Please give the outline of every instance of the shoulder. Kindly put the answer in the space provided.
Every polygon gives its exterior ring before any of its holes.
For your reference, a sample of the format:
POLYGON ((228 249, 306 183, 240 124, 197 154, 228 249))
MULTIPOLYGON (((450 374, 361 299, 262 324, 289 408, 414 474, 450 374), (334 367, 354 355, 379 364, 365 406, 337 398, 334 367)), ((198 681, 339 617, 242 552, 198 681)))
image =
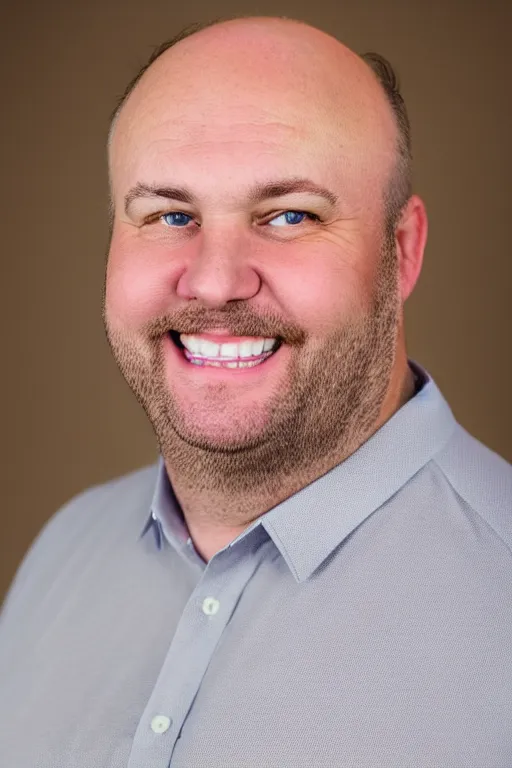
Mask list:
POLYGON ((33 546, 50 539, 55 541, 63 537, 68 540, 77 536, 81 537, 96 529, 104 534, 111 526, 116 528, 129 526, 132 522, 136 524, 149 514, 150 506, 156 480, 157 463, 134 471, 103 483, 89 487, 72 498, 50 518, 35 541, 33 546))
POLYGON ((158 465, 155 463, 100 484, 88 488, 75 496, 56 512, 46 525, 48 531, 57 529, 62 532, 80 532, 93 526, 104 526, 121 524, 129 525, 132 518, 142 510, 143 514, 148 514, 155 486, 158 465))
POLYGON ((4 603, 4 611, 14 599, 37 584, 51 583, 55 570, 75 553, 80 552, 85 560, 89 553, 94 552, 100 542, 117 541, 122 537, 137 535, 137 530, 142 528, 149 514, 157 473, 156 463, 103 483, 89 487, 72 498, 52 515, 36 537, 19 567, 4 603))
POLYGON ((452 437, 440 452, 436 455, 434 460, 451 486, 453 490, 495 533, 512 552, 512 465, 471 435, 458 424, 452 437))

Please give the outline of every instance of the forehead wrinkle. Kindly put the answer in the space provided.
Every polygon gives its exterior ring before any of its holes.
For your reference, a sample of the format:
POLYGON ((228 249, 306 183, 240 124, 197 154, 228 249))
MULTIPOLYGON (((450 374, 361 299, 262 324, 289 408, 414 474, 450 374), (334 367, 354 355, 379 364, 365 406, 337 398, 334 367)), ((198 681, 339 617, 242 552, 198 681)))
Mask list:
MULTIPOLYGON (((168 121, 162 125, 155 126, 153 131, 156 135, 150 141, 156 145, 166 141, 193 145, 200 142, 202 146, 244 143, 275 143, 292 138, 308 138, 308 131, 299 126, 275 120, 259 121, 233 121, 226 118, 221 122, 213 121, 168 121)), ((145 135, 151 137, 152 130, 150 128, 145 135)))
POLYGON ((219 154, 224 150, 243 153, 246 148, 248 155, 256 151, 292 153, 298 151, 322 157, 329 153, 343 154, 346 161, 351 151, 355 161, 366 158, 365 165, 386 154, 393 160, 394 146, 394 136, 388 142, 368 139, 368 122, 374 122, 376 115, 367 113, 366 119, 354 114, 348 116, 343 108, 332 109, 322 114, 321 109, 308 108, 307 120, 302 110, 290 105, 278 115, 268 107, 264 110, 249 109, 250 119, 240 119, 240 109, 231 119, 232 111, 216 109, 214 113, 206 115, 203 109, 197 119, 178 108, 175 115, 164 115, 153 112, 142 124, 136 115, 117 137, 123 140, 114 144, 112 160, 122 150, 120 159, 123 165, 130 165, 141 152, 147 162, 152 157, 164 159, 166 153, 181 151, 190 153, 219 154))
MULTIPOLYGON (((273 131, 276 136, 290 134, 307 136, 307 129, 300 111, 280 108, 279 113, 267 107, 249 104, 246 99, 238 105, 233 97, 225 104, 220 105, 216 103, 210 105, 201 99, 201 114, 197 114, 198 100, 185 104, 181 102, 172 107, 168 115, 162 114, 163 95, 156 91, 151 98, 152 103, 146 104, 143 127, 137 114, 130 115, 123 123, 121 134, 127 141, 142 133, 145 141, 150 137, 173 140, 183 135, 188 141, 200 138, 203 142, 208 134, 215 135, 216 139, 221 140, 224 134, 230 140, 242 131, 245 138, 251 138, 252 134, 260 135, 273 131)), ((165 101, 169 101, 168 93, 165 101)))
MULTIPOLYGON (((281 154, 283 158, 294 156, 298 159, 305 154, 324 157, 326 152, 335 151, 337 155, 344 151, 339 128, 335 123, 329 126, 315 121, 293 120, 275 117, 268 110, 257 120, 230 121, 226 115, 220 113, 213 120, 178 119, 174 116, 141 129, 137 121, 133 121, 133 130, 119 135, 124 150, 120 159, 123 168, 166 161, 173 162, 201 155, 207 160, 224 152, 248 156, 247 160, 260 153, 281 154)), ((112 165, 116 165, 118 150, 114 147, 111 155, 112 165)))
POLYGON ((240 163, 253 161, 257 157, 284 155, 298 150, 299 141, 292 128, 286 132, 286 141, 276 136, 244 138, 224 137, 216 138, 181 136, 150 139, 140 149, 128 152, 128 160, 122 160, 124 168, 139 174, 144 170, 150 171, 157 168, 177 168, 181 170, 188 167, 192 173, 196 168, 205 168, 210 161, 214 164, 224 158, 228 161, 238 159, 240 163), (196 161, 200 161, 200 166, 196 166, 196 161))
POLYGON ((225 155, 228 160, 238 156, 241 162, 257 156, 296 153, 313 138, 310 132, 298 126, 276 121, 244 124, 232 124, 226 121, 220 126, 204 122, 167 120, 162 124, 122 137, 124 146, 121 156, 115 147, 112 153, 112 166, 122 165, 124 171, 133 169, 138 178, 145 168, 150 170, 154 167, 180 165, 199 158, 203 164, 225 155))

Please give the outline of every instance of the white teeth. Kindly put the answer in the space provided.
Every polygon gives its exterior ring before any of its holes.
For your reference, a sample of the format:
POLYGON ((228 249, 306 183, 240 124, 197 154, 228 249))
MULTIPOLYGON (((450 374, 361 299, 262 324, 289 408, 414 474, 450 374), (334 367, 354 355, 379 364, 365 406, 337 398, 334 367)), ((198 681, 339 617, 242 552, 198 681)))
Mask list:
POLYGON ((201 345, 201 341, 193 336, 187 336, 183 334, 179 337, 181 341, 184 345, 192 354, 196 355, 200 355, 201 345))
MULTIPOLYGON (((234 343, 225 343, 220 345, 220 357, 227 358, 234 358, 238 356, 238 344, 234 343)), ((204 348, 202 342, 201 347, 203 351, 204 348)))
POLYGON ((219 351, 220 345, 210 341, 206 340, 201 340, 199 344, 199 350, 201 355, 208 357, 214 358, 219 356, 219 351))
POLYGON ((204 339, 199 336, 195 336, 183 334, 180 337, 181 342, 192 355, 211 359, 214 358, 225 358, 229 359, 240 358, 248 358, 261 355, 264 352, 270 351, 277 343, 277 339, 259 339, 245 341, 238 343, 233 343, 217 344, 209 340, 204 339))
POLYGON ((263 339, 256 341, 252 342, 252 356, 256 356, 260 355, 263 351, 264 347, 264 340, 263 339))
POLYGON ((247 358, 253 356, 253 342, 249 341, 244 341, 238 345, 238 356, 242 358, 247 358))
POLYGON ((270 355, 267 353, 266 355, 255 360, 250 360, 224 361, 190 357, 189 362, 196 366, 207 367, 213 367, 235 369, 247 368, 261 365, 270 355))

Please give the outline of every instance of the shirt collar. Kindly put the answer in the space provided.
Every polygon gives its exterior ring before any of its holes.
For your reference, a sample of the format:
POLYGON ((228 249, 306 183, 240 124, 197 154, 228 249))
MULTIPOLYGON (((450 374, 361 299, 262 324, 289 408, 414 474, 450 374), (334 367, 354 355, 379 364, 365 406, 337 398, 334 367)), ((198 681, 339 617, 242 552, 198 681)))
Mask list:
POLYGON ((175 495, 167 473, 163 457, 159 456, 157 467, 156 483, 151 504, 150 515, 142 532, 141 537, 152 529, 154 533, 157 546, 160 550, 164 536, 176 549, 182 553, 191 540, 186 522, 178 500, 175 495))
MULTIPOLYGON (((420 390, 350 457, 260 517, 232 542, 231 547, 256 527, 261 526, 274 542, 298 583, 307 579, 331 553, 352 531, 401 488, 446 444, 456 425, 452 411, 432 378, 421 366, 409 359, 409 364, 420 384, 420 390)), ((159 547, 163 536, 184 555, 187 547, 192 549, 190 537, 180 506, 171 487, 162 457, 160 457, 150 516, 142 535, 152 527, 159 547)))

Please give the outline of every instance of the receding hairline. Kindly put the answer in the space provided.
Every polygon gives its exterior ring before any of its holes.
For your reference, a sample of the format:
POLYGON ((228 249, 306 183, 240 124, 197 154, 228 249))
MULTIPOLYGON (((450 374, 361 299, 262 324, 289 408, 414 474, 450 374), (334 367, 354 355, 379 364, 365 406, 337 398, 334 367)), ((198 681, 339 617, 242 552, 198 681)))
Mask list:
MULTIPOLYGON (((232 15, 234 16, 219 17, 213 20, 202 22, 193 23, 185 27, 169 40, 165 41, 155 48, 146 62, 127 85, 123 93, 118 99, 110 118, 109 127, 109 146, 110 144, 116 123, 123 108, 143 77, 157 60, 161 58, 166 52, 183 41, 211 28, 239 21, 250 21, 285 22, 289 24, 308 28, 324 35, 343 46, 337 38, 305 22, 284 16, 271 17, 247 15, 232 15)), ((356 57, 368 66, 369 62, 363 58, 369 54, 360 55, 353 53, 356 57)), ((370 64, 369 69, 376 74, 374 69, 370 64)))
MULTIPOLYGON (((371 52, 362 54, 353 53, 366 65, 376 79, 384 95, 388 107, 391 111, 397 134, 396 147, 396 161, 385 193, 388 224, 394 223, 412 193, 412 158, 409 117, 401 94, 397 76, 390 62, 379 54, 371 52)), ((110 118, 107 145, 109 152, 117 122, 124 106, 144 75, 161 56, 179 43, 209 28, 236 21, 283 21, 313 29, 324 34, 343 45, 337 38, 305 22, 284 16, 266 17, 256 17, 252 15, 234 15, 188 25, 176 35, 155 48, 146 62, 128 84, 123 93, 118 99, 110 118)))

